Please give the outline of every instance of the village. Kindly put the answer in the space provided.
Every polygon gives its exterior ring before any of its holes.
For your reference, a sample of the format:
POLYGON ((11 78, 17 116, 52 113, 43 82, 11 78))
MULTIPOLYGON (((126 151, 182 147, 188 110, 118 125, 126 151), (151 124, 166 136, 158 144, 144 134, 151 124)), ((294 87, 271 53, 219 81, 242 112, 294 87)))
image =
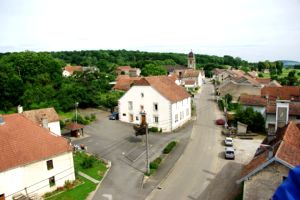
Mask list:
MULTIPOLYGON (((217 199, 221 196, 225 199, 232 199, 239 195, 244 199, 270 199, 277 188, 288 175, 289 171, 300 164, 300 87, 283 85, 270 78, 260 77, 257 71, 245 71, 231 67, 212 69, 212 76, 207 77, 204 70, 197 68, 195 53, 191 50, 186 56, 186 65, 164 65, 167 75, 157 75, 143 76, 139 68, 128 66, 117 66, 115 72, 117 78, 109 83, 113 91, 119 91, 122 95, 117 101, 117 105, 109 108, 79 108, 80 102, 74 102, 74 118, 61 117, 54 107, 26 110, 20 104, 14 113, 0 115, 0 142, 2 140, 0 162, 0 200, 35 199, 58 199, 71 192, 70 199, 184 199, 188 196, 193 199, 217 199), (198 191, 191 194, 191 190, 198 191)), ((61 76, 66 79, 78 76, 82 73, 99 73, 98 67, 66 65, 62 70, 61 76)))

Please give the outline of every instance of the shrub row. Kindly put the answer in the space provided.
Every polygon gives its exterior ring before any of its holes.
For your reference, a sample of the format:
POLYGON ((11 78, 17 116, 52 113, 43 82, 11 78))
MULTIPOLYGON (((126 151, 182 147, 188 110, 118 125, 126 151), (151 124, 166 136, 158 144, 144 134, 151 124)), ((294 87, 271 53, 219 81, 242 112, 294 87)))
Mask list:
POLYGON ((177 142, 175 141, 170 142, 163 150, 163 153, 166 154, 170 153, 175 146, 176 146, 177 142))
POLYGON ((157 158, 153 161, 150 163, 150 169, 157 169, 159 166, 162 160, 162 159, 163 158, 159 157, 157 158))

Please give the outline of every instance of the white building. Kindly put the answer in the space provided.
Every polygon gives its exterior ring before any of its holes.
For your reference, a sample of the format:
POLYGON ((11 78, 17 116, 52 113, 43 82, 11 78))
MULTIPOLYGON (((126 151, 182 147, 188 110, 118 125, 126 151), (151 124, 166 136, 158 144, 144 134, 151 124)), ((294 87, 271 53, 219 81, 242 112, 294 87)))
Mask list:
POLYGON ((74 166, 73 162, 72 149, 67 140, 60 136, 53 134, 48 130, 39 126, 21 114, 11 114, 0 117, 0 140, 1 144, 0 149, 0 196, 3 199, 10 200, 15 198, 24 196, 27 197, 40 196, 47 192, 54 190, 58 187, 64 185, 66 180, 75 180, 74 166))
POLYGON ((137 124, 141 124, 141 112, 146 112, 146 121, 150 127, 156 127, 165 132, 171 131, 181 126, 191 118, 191 100, 190 96, 184 88, 178 85, 170 78, 166 76, 155 76, 151 77, 146 77, 134 82, 133 86, 119 99, 119 117, 120 121, 137 124))
POLYGON ((50 130, 52 132, 60 136, 61 136, 61 131, 59 117, 57 113, 53 107, 51 108, 46 108, 33 110, 23 111, 23 110, 22 106, 18 106, 18 113, 21 113, 27 118, 39 125, 50 130))

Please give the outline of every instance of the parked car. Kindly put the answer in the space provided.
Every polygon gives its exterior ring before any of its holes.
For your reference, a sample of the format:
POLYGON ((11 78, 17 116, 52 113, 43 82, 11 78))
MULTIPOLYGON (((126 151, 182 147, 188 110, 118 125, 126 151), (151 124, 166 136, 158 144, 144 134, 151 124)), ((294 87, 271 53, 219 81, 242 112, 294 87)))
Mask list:
POLYGON ((224 125, 225 124, 225 120, 223 119, 217 119, 216 122, 217 125, 224 125))
POLYGON ((228 146, 233 146, 233 139, 230 137, 226 137, 224 141, 225 145, 228 146))
POLYGON ((118 120, 119 118, 119 113, 118 112, 114 112, 109 116, 109 120, 118 120))
POLYGON ((225 159, 235 159, 235 151, 233 147, 225 147, 225 159))

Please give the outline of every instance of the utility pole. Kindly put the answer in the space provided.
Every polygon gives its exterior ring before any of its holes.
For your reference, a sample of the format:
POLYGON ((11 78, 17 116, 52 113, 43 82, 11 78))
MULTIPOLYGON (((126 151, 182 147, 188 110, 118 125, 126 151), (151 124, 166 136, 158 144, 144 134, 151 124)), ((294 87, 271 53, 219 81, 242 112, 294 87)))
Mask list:
POLYGON ((77 125, 77 108, 79 104, 78 102, 75 102, 75 113, 76 123, 77 125))
POLYGON ((146 143, 146 173, 149 174, 150 174, 149 159, 149 150, 148 135, 148 125, 146 121, 146 113, 144 111, 140 112, 140 113, 142 117, 142 122, 141 126, 145 126, 146 143))

